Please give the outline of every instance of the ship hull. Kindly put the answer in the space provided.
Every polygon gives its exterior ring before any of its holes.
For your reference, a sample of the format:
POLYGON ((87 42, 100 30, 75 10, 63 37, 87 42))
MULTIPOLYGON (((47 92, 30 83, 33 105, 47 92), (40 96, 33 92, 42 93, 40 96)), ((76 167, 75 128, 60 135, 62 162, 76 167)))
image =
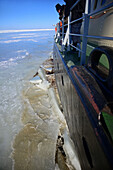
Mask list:
POLYGON ((79 67, 75 66, 68 68, 55 42, 54 44, 53 57, 54 61, 55 77, 58 90, 62 105, 63 109, 63 111, 69 130, 71 139, 73 140, 78 157, 79 161, 80 161, 81 169, 86 170, 92 169, 97 170, 104 170, 102 169, 108 170, 112 168, 112 157, 113 159, 112 150, 112 146, 110 145, 108 140, 106 140, 107 138, 103 132, 102 128, 99 124, 98 120, 98 116, 97 112, 104 106, 106 102, 104 97, 101 93, 101 91, 99 87, 94 78, 85 67, 79 67), (102 100, 101 104, 99 105, 95 103, 99 101, 96 101, 96 96, 102 100), (86 81, 88 81, 93 82, 94 86, 93 86, 86 81), (87 75, 86 80, 82 78, 85 76, 83 75, 87 75), (94 90, 94 88, 96 88, 99 90, 94 90))

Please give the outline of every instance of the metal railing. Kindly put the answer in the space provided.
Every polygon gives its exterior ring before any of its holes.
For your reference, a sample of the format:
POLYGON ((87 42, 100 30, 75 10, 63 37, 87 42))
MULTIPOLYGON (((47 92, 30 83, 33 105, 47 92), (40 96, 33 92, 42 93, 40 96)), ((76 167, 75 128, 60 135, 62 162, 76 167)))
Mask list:
POLYGON ((62 28, 62 33, 61 32, 59 33, 62 34, 62 48, 62 52, 64 49, 67 42, 68 49, 67 47, 67 50, 70 51, 70 46, 71 46, 77 50, 78 50, 80 54, 81 52, 81 65, 84 65, 86 60, 86 55, 87 43, 87 39, 89 38, 98 39, 113 40, 113 37, 98 36, 88 35, 89 25, 90 16, 93 16, 100 13, 105 10, 111 7, 113 7, 113 2, 109 4, 98 10, 93 11, 95 12, 90 12, 91 6, 91 0, 86 0, 86 9, 84 14, 82 15, 84 16, 73 21, 71 21, 71 18, 72 12, 71 12, 73 9, 81 0, 77 0, 75 4, 71 7, 70 11, 70 15, 68 17, 68 24, 65 24, 64 26, 64 18, 63 16, 62 23, 62 27, 60 27, 59 26, 59 31, 60 29, 61 28, 62 28), (83 34, 75 34, 71 33, 71 24, 76 22, 81 20, 85 21, 82 23, 84 23, 83 28, 83 34), (77 36, 82 37, 82 49, 80 49, 76 47, 71 44, 71 36, 77 36), (65 34, 64 31, 64 27, 67 27, 67 31, 65 34))

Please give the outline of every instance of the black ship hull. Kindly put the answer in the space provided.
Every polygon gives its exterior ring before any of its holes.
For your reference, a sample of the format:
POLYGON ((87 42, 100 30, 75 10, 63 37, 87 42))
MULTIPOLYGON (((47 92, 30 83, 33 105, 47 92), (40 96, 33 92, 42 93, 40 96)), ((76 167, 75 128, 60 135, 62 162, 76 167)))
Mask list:
POLYGON ((62 105, 64 114, 66 119, 70 134, 71 139, 73 140, 74 144, 77 149, 77 153, 79 161, 80 161, 81 169, 86 170, 92 169, 97 170, 106 170, 113 169, 113 148, 111 142, 103 129, 103 126, 101 125, 99 112, 106 104, 106 100, 102 92, 101 88, 99 84, 95 78, 86 67, 82 66, 73 66, 69 68, 66 64, 55 42, 54 44, 53 57, 54 61, 55 77, 58 90, 62 105))

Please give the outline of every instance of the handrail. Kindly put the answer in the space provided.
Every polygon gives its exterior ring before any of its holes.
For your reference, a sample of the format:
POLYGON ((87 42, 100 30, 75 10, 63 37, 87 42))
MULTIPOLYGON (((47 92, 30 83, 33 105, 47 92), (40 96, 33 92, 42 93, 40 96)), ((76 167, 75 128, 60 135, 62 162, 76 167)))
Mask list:
MULTIPOLYGON (((78 36, 83 37, 83 36, 89 38, 102 39, 109 40, 113 40, 113 37, 100 36, 87 35, 81 34, 74 34, 70 33, 70 35, 78 36)), ((64 32, 64 34, 65 34, 65 33, 64 32)))
MULTIPOLYGON (((101 9, 88 14, 88 17, 92 16, 101 12, 111 7, 113 7, 113 2, 109 4, 101 9)), ((71 24, 80 20, 84 19, 84 17, 80 17, 82 18, 79 18, 75 20, 70 22, 70 24, 71 24)), ((71 12, 73 8, 77 5, 79 1, 80 1, 82 0, 78 0, 71 8, 70 10, 71 12)), ((63 25, 65 26, 69 25, 67 24, 63 25)))
POLYGON ((101 9, 88 14, 88 16, 91 16, 99 13, 111 7, 113 7, 113 2, 109 4, 101 9))
MULTIPOLYGON (((100 13, 105 10, 109 9, 109 8, 113 7, 113 2, 103 7, 102 8, 92 12, 90 12, 90 9, 92 1, 90 0, 86 0, 86 7, 87 11, 83 16, 83 17, 73 20, 75 21, 70 21, 71 19, 71 12, 73 9, 81 0, 77 0, 75 4, 70 8, 70 16, 68 16, 68 24, 65 24, 64 26, 64 21, 63 19, 62 25, 63 26, 59 28, 62 28, 62 48, 63 46, 62 50, 64 49, 65 45, 63 42, 64 38, 64 34, 66 37, 67 41, 68 40, 68 48, 69 50, 70 48, 69 46, 73 46, 72 47, 75 48, 82 53, 81 60, 81 65, 84 64, 85 64, 86 51, 87 45, 87 38, 99 39, 112 40, 113 40, 113 37, 101 36, 88 35, 89 25, 90 16, 93 16, 100 13), (74 34, 70 32, 70 28, 67 33, 64 33, 64 27, 68 26, 68 27, 72 24, 78 21, 80 21, 81 20, 85 21, 84 22, 83 34, 74 34), (77 48, 77 47, 74 46, 70 43, 70 36, 76 36, 83 37, 82 50, 77 48), (67 39, 67 34, 68 34, 68 38, 69 39, 67 39)), ((65 41, 66 43, 66 40, 65 41)))
POLYGON ((83 37, 85 35, 81 34, 75 34, 71 33, 68 35, 77 36, 83 37))
MULTIPOLYGON (((76 48, 79 52, 84 53, 84 51, 83 51, 76 47, 76 48)), ((72 46, 74 49, 75 47, 75 46, 71 44, 69 45, 72 46)))
POLYGON ((88 38, 103 39, 108 40, 113 40, 113 37, 100 36, 96 36, 88 35, 85 36, 86 35, 82 35, 84 36, 88 38))
MULTIPOLYGON (((71 25, 73 23, 81 20, 85 18, 84 17, 80 17, 82 18, 79 18, 75 20, 70 22, 71 25)), ((64 27, 68 25, 69 24, 65 24, 64 27)), ((62 28, 62 27, 63 26, 59 27, 62 28)))
POLYGON ((77 0, 74 5, 70 8, 70 11, 74 10, 72 9, 82 0, 77 0))
POLYGON ((79 18, 70 22, 71 25, 73 23, 81 20, 85 18, 84 17, 80 17, 82 18, 79 18))
MULTIPOLYGON (((64 27, 69 25, 67 24, 65 24, 64 27)), ((62 28, 62 27, 61 26, 61 28, 62 28)))

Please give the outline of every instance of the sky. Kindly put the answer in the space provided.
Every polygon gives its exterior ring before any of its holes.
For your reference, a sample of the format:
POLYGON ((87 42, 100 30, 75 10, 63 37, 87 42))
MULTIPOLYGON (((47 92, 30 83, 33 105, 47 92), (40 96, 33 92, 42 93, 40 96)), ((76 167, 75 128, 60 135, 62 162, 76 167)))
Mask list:
POLYGON ((55 8, 55 5, 58 3, 62 5, 65 2, 62 0, 0 0, 0 30, 9 30, 28 29, 50 29, 54 28, 52 25, 57 23, 58 21, 58 14, 55 8))

